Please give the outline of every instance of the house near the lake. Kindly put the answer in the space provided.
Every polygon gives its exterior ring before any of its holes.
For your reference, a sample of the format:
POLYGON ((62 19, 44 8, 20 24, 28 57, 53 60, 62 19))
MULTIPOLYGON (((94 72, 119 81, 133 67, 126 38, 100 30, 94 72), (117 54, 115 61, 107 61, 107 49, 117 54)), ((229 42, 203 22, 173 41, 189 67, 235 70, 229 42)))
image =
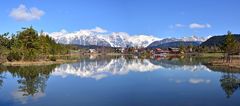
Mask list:
POLYGON ((170 48, 166 49, 156 48, 153 53, 155 56, 166 56, 168 54, 181 54, 181 52, 179 48, 170 48))
POLYGON ((95 49, 89 49, 89 53, 97 53, 97 50, 95 49))

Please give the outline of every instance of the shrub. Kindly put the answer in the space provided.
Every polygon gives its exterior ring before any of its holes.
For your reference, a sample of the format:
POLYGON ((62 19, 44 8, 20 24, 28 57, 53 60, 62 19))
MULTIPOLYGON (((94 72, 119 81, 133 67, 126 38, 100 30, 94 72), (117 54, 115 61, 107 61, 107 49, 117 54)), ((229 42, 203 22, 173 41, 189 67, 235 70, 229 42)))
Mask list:
POLYGON ((56 61, 57 60, 55 56, 51 56, 53 57, 50 57, 51 62, 52 61, 56 61))
POLYGON ((22 58, 21 54, 17 52, 10 52, 7 57, 7 60, 11 62, 14 61, 20 61, 22 58))
POLYGON ((9 53, 8 57, 7 55, 7 60, 11 62, 14 61, 13 54, 11 53, 9 53))

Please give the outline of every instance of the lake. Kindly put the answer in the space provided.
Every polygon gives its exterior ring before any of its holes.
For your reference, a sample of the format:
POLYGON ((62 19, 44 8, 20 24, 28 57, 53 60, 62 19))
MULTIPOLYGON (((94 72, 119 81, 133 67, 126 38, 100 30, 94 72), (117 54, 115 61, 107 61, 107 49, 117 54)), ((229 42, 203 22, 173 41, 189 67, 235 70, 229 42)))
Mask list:
POLYGON ((170 58, 166 59, 162 58, 143 59, 139 59, 135 57, 125 57, 121 56, 105 57, 98 57, 92 56, 81 59, 79 62, 58 65, 21 67, 0 67, 0 106, 34 106, 74 106, 78 105, 89 106, 161 106, 159 105, 168 106, 240 106, 240 73, 233 71, 223 68, 217 68, 204 65, 205 60, 201 60, 192 58, 170 58))

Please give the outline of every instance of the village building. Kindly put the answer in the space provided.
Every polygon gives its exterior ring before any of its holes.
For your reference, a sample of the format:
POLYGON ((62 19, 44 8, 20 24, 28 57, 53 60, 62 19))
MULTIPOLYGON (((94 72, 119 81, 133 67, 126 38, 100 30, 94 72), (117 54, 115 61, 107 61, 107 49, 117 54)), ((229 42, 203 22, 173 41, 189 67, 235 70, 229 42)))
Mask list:
POLYGON ((97 53, 96 49, 89 49, 89 53, 97 53))
POLYGON ((168 54, 180 54, 181 52, 179 48, 171 48, 165 49, 165 50, 160 48, 156 48, 153 52, 154 55, 157 56, 166 56, 168 54))
POLYGON ((124 53, 125 49, 123 48, 117 48, 116 47, 115 52, 120 53, 124 53))
POLYGON ((168 48, 169 52, 172 54, 180 54, 181 53, 179 48, 168 48))

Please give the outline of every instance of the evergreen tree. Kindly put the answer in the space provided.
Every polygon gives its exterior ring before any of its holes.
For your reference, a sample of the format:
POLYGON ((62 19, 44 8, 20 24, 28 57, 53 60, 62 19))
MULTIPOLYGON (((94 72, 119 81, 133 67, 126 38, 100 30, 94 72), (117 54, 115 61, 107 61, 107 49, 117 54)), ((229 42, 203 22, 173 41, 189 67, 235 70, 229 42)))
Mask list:
POLYGON ((223 48, 223 50, 226 54, 226 58, 227 62, 231 62, 231 55, 235 54, 237 51, 237 42, 234 37, 230 31, 228 31, 228 33, 226 37, 222 48, 223 48))
MULTIPOLYGON (((51 55, 59 55, 68 53, 69 50, 68 50, 67 46, 61 44, 57 44, 51 37, 43 33, 43 31, 42 30, 39 34, 32 26, 28 28, 22 28, 22 31, 19 31, 16 35, 12 35, 11 38, 7 38, 7 37, 9 33, 6 33, 2 35, 0 35, 0 58, 4 57, 5 56, 10 61, 18 61, 22 60, 33 61, 41 59, 45 59, 51 55)), ((5 59, 0 59, 3 60, 5 59)))

